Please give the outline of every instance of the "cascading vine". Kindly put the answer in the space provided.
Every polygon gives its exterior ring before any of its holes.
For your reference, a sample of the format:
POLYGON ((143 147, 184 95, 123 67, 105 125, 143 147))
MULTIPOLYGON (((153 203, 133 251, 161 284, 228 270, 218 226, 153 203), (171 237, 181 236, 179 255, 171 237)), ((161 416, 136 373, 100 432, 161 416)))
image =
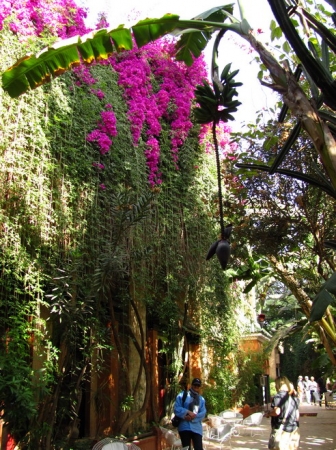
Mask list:
POLYGON ((163 183, 159 166, 160 162, 160 145, 161 119, 165 119, 170 125, 171 154, 177 170, 178 168, 178 152, 185 140, 192 126, 191 117, 191 108, 194 97, 194 83, 199 83, 206 77, 205 64, 203 58, 198 58, 190 68, 174 60, 174 43, 165 41, 150 44, 140 49, 135 48, 129 52, 112 56, 109 61, 119 75, 118 84, 124 88, 124 96, 129 109, 128 116, 131 123, 131 128, 134 144, 138 145, 140 138, 144 139, 146 143, 146 149, 145 153, 149 174, 148 179, 151 186, 163 183))
MULTIPOLYGON (((0 329, 5 330, 0 345, 7 350, 0 353, 2 372, 1 396, 12 434, 16 440, 29 439, 30 449, 49 450, 54 442, 76 431, 81 392, 78 386, 89 377, 90 358, 96 351, 102 358, 97 365, 103 365, 111 346, 110 323, 113 316, 107 309, 101 287, 105 281, 112 311, 117 302, 118 308, 128 311, 131 278, 132 294, 139 303, 138 308, 159 322, 163 330, 168 329, 173 341, 181 329, 176 330, 180 304, 192 303, 188 295, 191 285, 194 293, 202 288, 207 270, 203 260, 205 245, 213 234, 213 222, 200 198, 212 190, 213 178, 203 179, 204 151, 199 147, 198 127, 191 119, 195 85, 205 79, 205 67, 201 57, 190 68, 175 60, 173 43, 163 41, 116 55, 108 61, 87 67, 81 66, 53 82, 49 89, 32 91, 19 100, 13 100, 0 91, 4 138, 0 144, 0 209, 2 225, 0 236, 1 269, 0 286, 0 329), (43 368, 38 386, 32 386, 31 349, 39 349, 43 368), (20 395, 13 400, 11 379, 19 379, 20 395), (72 413, 64 418, 64 410, 72 413), (49 358, 42 359, 46 351, 49 358)), ((40 40, 26 39, 29 30, 38 37, 42 24, 33 18, 38 16, 45 25, 47 44, 55 39, 49 22, 53 16, 62 30, 53 33, 60 37, 65 30, 63 21, 51 14, 52 6, 60 13, 60 4, 72 6, 70 2, 46 2, 25 0, 5 3, 12 6, 13 16, 5 19, 2 32, 1 65, 21 52, 21 42, 39 48, 40 40), (21 37, 18 15, 32 22, 21 37)), ((131 403, 133 393, 129 391, 130 407, 125 412, 124 428, 133 421, 146 422, 146 413, 139 418, 138 409, 142 395, 137 395, 137 404, 131 403)), ((130 337, 126 315, 117 317, 121 340, 130 337)), ((75 22, 67 24, 68 35, 79 33, 84 24, 81 19, 75 32, 75 22)), ((203 297, 213 302, 213 291, 207 289, 203 297)), ((77 18, 75 11, 64 11, 64 17, 77 18)), ((99 386, 95 395, 103 394, 103 387, 99 386)), ((128 405, 125 398, 115 406, 128 405)), ((149 382, 142 388, 151 389, 149 382)))
MULTIPOLYGON (((174 43, 163 40, 147 45, 140 49, 135 48, 127 52, 114 55, 107 60, 102 60, 99 64, 108 66, 118 74, 118 84, 123 90, 126 103, 128 107, 128 113, 134 145, 138 146, 142 139, 146 145, 144 152, 148 171, 148 182, 153 187, 162 183, 162 174, 160 170, 160 152, 162 124, 162 119, 171 126, 169 133, 172 159, 175 165, 176 170, 178 170, 178 152, 185 141, 192 126, 191 115, 192 105, 195 97, 194 90, 195 83, 200 83, 206 76, 205 64, 203 58, 198 58, 190 68, 174 59, 174 43)), ((102 123, 106 118, 106 112, 101 112, 102 120, 97 123, 97 128, 88 134, 87 140, 97 144, 99 152, 104 155, 113 149, 111 138, 117 134, 117 126, 110 133, 102 123)), ((90 72, 90 67, 81 66, 73 70, 77 77, 77 85, 91 85, 90 92, 101 100, 103 109, 112 108, 111 104, 104 106, 104 91, 94 88, 97 81, 90 72)), ((112 110, 109 118, 112 120, 112 110)))

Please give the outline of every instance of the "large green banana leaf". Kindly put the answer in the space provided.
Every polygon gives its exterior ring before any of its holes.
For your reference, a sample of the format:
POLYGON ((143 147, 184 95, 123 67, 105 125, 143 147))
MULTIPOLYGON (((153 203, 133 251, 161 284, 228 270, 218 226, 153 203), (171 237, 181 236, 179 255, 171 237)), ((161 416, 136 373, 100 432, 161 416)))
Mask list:
POLYGON ((82 62, 89 64, 95 60, 106 59, 113 53, 133 49, 132 34, 138 47, 142 46, 161 37, 173 32, 188 33, 188 38, 184 37, 181 44, 179 58, 189 64, 193 63, 191 55, 197 57, 205 47, 216 29, 231 29, 237 32, 237 23, 224 26, 223 21, 232 14, 233 4, 213 8, 203 15, 200 20, 180 20, 179 15, 167 14, 159 19, 146 19, 139 22, 129 29, 121 25, 115 29, 104 29, 81 36, 75 37, 61 41, 45 49, 37 55, 27 55, 19 60, 2 74, 2 87, 13 99, 30 90, 49 82, 52 78, 61 74, 82 62))
MULTIPOLYGON (((50 81, 51 78, 61 74, 82 62, 89 64, 95 60, 106 59, 113 53, 132 49, 133 46, 131 30, 120 26, 116 29, 110 30, 105 29, 90 33, 83 36, 77 36, 64 40, 60 41, 45 49, 37 55, 27 55, 19 60, 2 74, 2 82, 3 88, 12 98, 17 97, 26 92, 29 88, 33 89, 50 81)), ((137 24, 137 28, 134 32, 135 37, 140 46, 165 34, 176 28, 179 17, 172 15, 165 15, 159 24, 154 21, 142 21, 137 24)))
POLYGON ((314 299, 309 320, 312 322, 319 320, 321 320, 326 310, 329 305, 336 307, 336 273, 332 273, 334 274, 324 283, 319 292, 314 299))

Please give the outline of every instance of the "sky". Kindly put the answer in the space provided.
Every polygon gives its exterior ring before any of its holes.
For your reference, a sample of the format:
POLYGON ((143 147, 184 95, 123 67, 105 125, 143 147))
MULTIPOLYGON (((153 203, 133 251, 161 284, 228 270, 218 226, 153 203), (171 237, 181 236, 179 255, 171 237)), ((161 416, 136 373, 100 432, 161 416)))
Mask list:
MULTIPOLYGON (((256 111, 263 110, 266 121, 272 116, 267 111, 268 107, 273 107, 278 97, 270 89, 261 86, 257 78, 258 66, 254 61, 253 54, 248 53, 247 43, 237 35, 233 33, 226 33, 219 50, 219 70, 221 71, 227 63, 232 63, 231 70, 239 69, 239 73, 235 76, 235 80, 243 82, 243 86, 238 88, 238 99, 242 104, 234 115, 235 121, 229 122, 233 131, 240 131, 244 122, 248 123, 256 119, 256 111)), ((138 21, 145 18, 158 18, 167 13, 173 13, 179 15, 181 19, 190 19, 211 8, 220 5, 221 3, 196 0, 189 1, 183 0, 124 0, 120 1, 108 0, 77 0, 78 5, 89 8, 87 25, 94 27, 99 12, 106 12, 111 28, 122 24, 129 27, 138 21)), ((262 29, 264 33, 257 36, 259 40, 266 42, 270 35, 269 28, 270 22, 273 17, 267 0, 245 0, 245 8, 247 20, 253 29, 262 29)), ((209 68, 211 59, 211 46, 207 45, 209 49, 205 51, 205 58, 209 68)), ((235 4, 234 11, 234 16, 240 19, 239 8, 235 4)), ((236 0, 228 0, 225 4, 236 3, 236 0)))

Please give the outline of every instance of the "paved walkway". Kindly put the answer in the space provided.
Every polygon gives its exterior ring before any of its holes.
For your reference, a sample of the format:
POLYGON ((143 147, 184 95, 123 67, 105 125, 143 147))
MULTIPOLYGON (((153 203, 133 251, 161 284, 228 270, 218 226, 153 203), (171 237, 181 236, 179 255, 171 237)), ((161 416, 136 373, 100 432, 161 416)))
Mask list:
MULTIPOLYGON (((300 430, 301 440, 299 448, 303 450, 336 450, 336 409, 325 409, 325 407, 313 406, 304 404, 300 406, 300 430), (304 414, 317 414, 316 416, 304 414)), ((222 450, 230 449, 239 450, 245 449, 254 450, 263 450, 268 448, 268 440, 270 432, 270 419, 264 417, 260 426, 254 428, 255 435, 251 436, 250 432, 247 430, 239 436, 231 438, 231 448, 227 441, 223 443, 222 450)), ((220 450, 220 445, 206 445, 206 450, 220 450)))

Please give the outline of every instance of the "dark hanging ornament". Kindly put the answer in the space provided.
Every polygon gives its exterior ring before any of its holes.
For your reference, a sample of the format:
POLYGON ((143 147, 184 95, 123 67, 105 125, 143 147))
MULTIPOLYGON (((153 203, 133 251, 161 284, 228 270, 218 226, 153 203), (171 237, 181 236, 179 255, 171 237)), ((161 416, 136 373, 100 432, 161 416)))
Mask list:
POLYGON ((207 255, 206 260, 210 259, 214 256, 215 252, 217 256, 223 270, 225 270, 227 266, 230 257, 231 251, 230 244, 228 240, 231 234, 232 228, 232 223, 223 229, 222 235, 222 239, 219 240, 213 243, 210 248, 207 255))
POLYGON ((216 252, 217 247, 220 241, 221 240, 218 240, 212 244, 209 249, 208 253, 206 257, 206 260, 208 260, 212 258, 216 252))
POLYGON ((216 249, 216 253, 219 261, 223 270, 225 270, 227 266, 230 256, 231 250, 229 242, 226 240, 220 240, 218 244, 216 249))
POLYGON ((220 121, 227 122, 234 119, 232 113, 237 111, 237 107, 242 103, 232 98, 238 95, 235 88, 243 84, 235 81, 234 77, 239 71, 230 72, 231 64, 226 65, 219 78, 218 66, 217 61, 219 43, 225 32, 223 29, 218 35, 214 44, 212 62, 212 86, 206 82, 196 87, 195 96, 199 106, 195 110, 195 116, 197 121, 202 124, 212 122, 212 135, 215 149, 218 189, 220 228, 221 232, 221 239, 213 243, 209 249, 206 260, 209 260, 216 253, 223 270, 226 269, 230 256, 231 251, 229 239, 232 229, 232 223, 224 228, 223 200, 221 184, 222 183, 220 161, 219 149, 216 131, 216 126, 220 121))

